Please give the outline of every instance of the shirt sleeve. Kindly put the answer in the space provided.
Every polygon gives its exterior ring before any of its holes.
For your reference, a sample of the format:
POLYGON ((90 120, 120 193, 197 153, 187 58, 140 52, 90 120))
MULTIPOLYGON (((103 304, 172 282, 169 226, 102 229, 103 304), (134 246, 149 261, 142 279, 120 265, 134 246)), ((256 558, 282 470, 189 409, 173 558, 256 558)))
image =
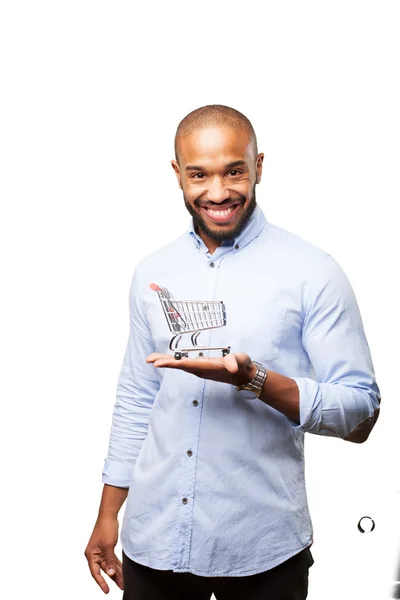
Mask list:
POLYGON ((293 377, 299 389, 300 399, 300 424, 291 420, 292 426, 315 434, 338 437, 348 441, 362 443, 367 439, 378 417, 380 408, 380 392, 376 382, 372 360, 356 298, 349 281, 340 266, 330 255, 326 255, 319 267, 306 284, 304 290, 305 315, 303 323, 302 340, 303 346, 309 357, 314 373, 308 377, 293 377))
POLYGON ((107 457, 104 461, 102 476, 103 483, 119 487, 129 488, 134 467, 140 450, 147 434, 149 418, 155 397, 159 389, 160 384, 157 371, 152 363, 146 363, 147 356, 156 350, 142 305, 140 294, 138 275, 138 270, 136 266, 131 283, 129 295, 130 328, 129 337, 117 386, 116 400, 113 411, 110 437, 107 457))

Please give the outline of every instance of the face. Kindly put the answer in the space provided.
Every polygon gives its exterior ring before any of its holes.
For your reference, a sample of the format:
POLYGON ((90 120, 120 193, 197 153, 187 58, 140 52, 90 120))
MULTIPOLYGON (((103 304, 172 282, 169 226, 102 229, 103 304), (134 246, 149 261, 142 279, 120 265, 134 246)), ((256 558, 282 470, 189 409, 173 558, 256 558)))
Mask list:
POLYGON ((184 196, 185 206, 193 218, 195 229, 209 247, 217 248, 223 240, 236 237, 244 228, 256 206, 255 187, 261 178, 263 154, 253 155, 249 135, 240 129, 223 126, 215 126, 198 130, 178 141, 179 164, 175 161, 171 161, 184 196))

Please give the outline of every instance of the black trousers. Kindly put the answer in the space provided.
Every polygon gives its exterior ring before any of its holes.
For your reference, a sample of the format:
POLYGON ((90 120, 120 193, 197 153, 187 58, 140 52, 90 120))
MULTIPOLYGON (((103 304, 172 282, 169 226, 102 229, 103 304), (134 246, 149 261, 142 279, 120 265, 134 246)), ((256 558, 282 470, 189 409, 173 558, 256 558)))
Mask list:
POLYGON ((306 600, 308 592, 308 569, 314 562, 310 549, 307 548, 274 568, 255 575, 231 577, 206 577, 195 575, 191 573, 175 573, 171 570, 167 571, 153 569, 133 561, 122 552, 122 560, 124 584, 123 600, 210 600, 212 593, 217 600, 306 600))

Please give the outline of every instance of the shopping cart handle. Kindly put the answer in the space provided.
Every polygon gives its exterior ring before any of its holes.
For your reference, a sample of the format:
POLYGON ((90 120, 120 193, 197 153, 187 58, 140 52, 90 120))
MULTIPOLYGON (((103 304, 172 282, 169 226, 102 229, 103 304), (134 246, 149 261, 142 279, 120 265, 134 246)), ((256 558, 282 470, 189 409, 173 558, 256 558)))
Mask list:
POLYGON ((160 286, 156 285, 158 284, 152 283, 151 282, 150 287, 151 289, 155 291, 161 291, 161 290, 160 286))

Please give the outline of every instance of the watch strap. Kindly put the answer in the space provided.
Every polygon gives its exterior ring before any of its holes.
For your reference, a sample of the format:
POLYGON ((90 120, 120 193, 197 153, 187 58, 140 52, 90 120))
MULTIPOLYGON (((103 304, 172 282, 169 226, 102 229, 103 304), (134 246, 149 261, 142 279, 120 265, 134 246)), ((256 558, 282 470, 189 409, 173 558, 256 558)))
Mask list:
POLYGON ((265 380, 267 379, 268 373, 267 369, 260 363, 256 361, 253 361, 257 368, 256 373, 254 377, 249 383, 236 387, 237 391, 246 390, 255 393, 258 398, 261 393, 265 380))

